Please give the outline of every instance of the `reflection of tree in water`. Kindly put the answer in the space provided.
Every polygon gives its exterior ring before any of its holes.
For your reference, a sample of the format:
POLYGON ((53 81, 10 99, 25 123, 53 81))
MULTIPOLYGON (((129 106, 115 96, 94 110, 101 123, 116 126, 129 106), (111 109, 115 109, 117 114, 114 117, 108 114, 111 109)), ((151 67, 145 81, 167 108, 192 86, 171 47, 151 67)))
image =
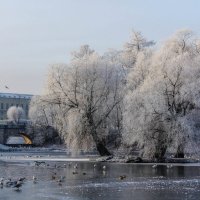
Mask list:
POLYGON ((175 169, 175 174, 174 175, 178 177, 185 177, 185 167, 183 166, 178 166, 180 167, 175 167, 174 171, 175 169))

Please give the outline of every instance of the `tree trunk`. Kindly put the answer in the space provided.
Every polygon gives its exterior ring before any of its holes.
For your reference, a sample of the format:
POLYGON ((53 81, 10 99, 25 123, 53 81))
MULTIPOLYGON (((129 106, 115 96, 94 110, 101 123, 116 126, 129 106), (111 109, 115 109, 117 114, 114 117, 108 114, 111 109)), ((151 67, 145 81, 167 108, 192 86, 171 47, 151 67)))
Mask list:
POLYGON ((180 144, 177 149, 177 151, 175 155, 175 158, 184 158, 184 146, 181 144, 180 144))
POLYGON ((165 147, 163 147, 161 148, 155 152, 155 156, 154 154, 155 158, 159 161, 162 161, 164 158, 166 151, 167 148, 165 147))
POLYGON ((94 141, 98 152, 99 152, 100 156, 108 156, 112 155, 105 146, 103 142, 99 139, 96 133, 96 131, 94 131, 92 135, 94 141))
POLYGON ((105 146, 104 144, 99 138, 97 134, 96 128, 95 128, 92 117, 91 116, 93 115, 88 115, 91 117, 88 117, 89 121, 88 119, 90 126, 91 134, 95 143, 98 153, 99 151, 100 156, 108 156, 112 155, 105 146))
POLYGON ((102 142, 98 142, 97 144, 96 142, 96 146, 97 150, 101 156, 110 156, 111 154, 102 142))
POLYGON ((157 161, 163 161, 167 148, 166 135, 162 132, 160 133, 159 134, 157 140, 157 142, 155 150, 154 159, 155 157, 157 161))

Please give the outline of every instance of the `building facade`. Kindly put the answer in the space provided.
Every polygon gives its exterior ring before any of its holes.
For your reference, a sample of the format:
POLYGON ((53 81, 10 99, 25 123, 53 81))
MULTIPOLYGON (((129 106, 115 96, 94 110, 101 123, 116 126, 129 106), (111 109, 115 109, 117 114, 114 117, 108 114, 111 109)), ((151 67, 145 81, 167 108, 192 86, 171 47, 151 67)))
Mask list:
POLYGON ((7 110, 12 106, 22 107, 24 109, 25 115, 25 119, 28 119, 29 106, 31 99, 34 96, 29 94, 25 94, 7 93, 0 93, 0 120, 3 120, 7 119, 7 110))

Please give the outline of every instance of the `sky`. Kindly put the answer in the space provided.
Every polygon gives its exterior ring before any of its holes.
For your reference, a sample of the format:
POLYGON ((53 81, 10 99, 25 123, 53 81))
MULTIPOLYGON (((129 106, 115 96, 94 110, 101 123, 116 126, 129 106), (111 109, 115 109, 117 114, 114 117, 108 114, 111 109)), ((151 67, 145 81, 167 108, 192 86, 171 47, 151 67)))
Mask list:
POLYGON ((200 1, 196 0, 99 0, 0 0, 0 92, 11 92, 27 94, 42 94, 48 71, 51 65, 57 63, 67 63, 70 59, 70 52, 77 50, 82 44, 88 44, 100 54, 111 48, 121 49, 124 43, 129 40, 131 30, 141 31, 146 38, 161 43, 177 30, 187 28, 193 30, 197 35, 200 34, 200 1))

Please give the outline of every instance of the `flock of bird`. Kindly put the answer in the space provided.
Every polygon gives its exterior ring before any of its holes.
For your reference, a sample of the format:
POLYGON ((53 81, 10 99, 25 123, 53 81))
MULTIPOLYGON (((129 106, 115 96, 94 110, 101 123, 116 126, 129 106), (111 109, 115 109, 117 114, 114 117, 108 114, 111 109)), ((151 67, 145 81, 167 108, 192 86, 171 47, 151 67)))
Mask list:
POLYGON ((24 183, 26 178, 24 177, 22 177, 16 180, 11 180, 11 178, 7 179, 3 178, 0 179, 0 188, 2 189, 4 187, 12 187, 14 190, 19 191, 22 186, 24 183))
MULTIPOLYGON (((28 180, 24 177, 22 177, 15 180, 10 179, 12 178, 7 179, 3 178, 0 178, 0 188, 8 187, 12 188, 16 191, 20 191, 22 187, 22 185, 28 180)), ((68 165, 70 168, 73 165, 73 170, 72 173, 74 175, 79 174, 86 175, 86 172, 84 172, 80 169, 79 171, 78 169, 78 165, 76 162, 74 165, 73 164, 72 162, 68 162, 68 164, 65 164, 61 165, 55 164, 52 166, 55 168, 66 168, 67 166, 68 165)), ((60 176, 55 172, 54 171, 50 179, 57 182, 59 186, 62 186, 62 183, 65 181, 66 177, 64 176, 60 176)), ((50 166, 49 164, 44 161, 34 161, 34 166, 38 167, 41 166, 46 167, 50 166)), ((103 174, 105 175, 107 170, 107 169, 106 165, 102 165, 104 166, 101 166, 103 174)), ((32 182, 35 184, 39 182, 38 181, 37 177, 33 176, 32 178, 32 182)), ((117 178, 120 180, 123 180, 127 178, 126 175, 121 175, 117 178)), ((174 166, 171 164, 167 164, 165 168, 170 169, 174 166)), ((155 169, 159 166, 158 164, 155 164, 151 166, 153 167, 151 168, 155 169)), ((97 165, 96 162, 93 166, 95 170, 97 166, 97 165)))
MULTIPOLYGON (((13 179, 9 178, 7 179, 3 177, 1 178, 0 179, 0 188, 3 189, 4 187, 8 188, 12 188, 16 191, 20 191, 24 183, 29 180, 29 181, 31 180, 24 177, 21 177, 17 179, 13 179)), ((62 183, 65 181, 66 177, 64 176, 60 176, 56 173, 58 172, 53 172, 51 176, 51 180, 57 182, 59 186, 62 186, 62 183)), ((81 168, 78 172, 78 165, 76 162, 73 167, 73 169, 72 174, 74 175, 82 173, 82 175, 86 175, 86 172, 82 172, 81 168)), ((39 167, 39 166, 46 167, 50 166, 49 164, 44 161, 34 161, 34 166, 39 167)), ((67 166, 67 164, 59 165, 54 163, 53 168, 66 168, 67 166)), ((32 179, 32 181, 35 185, 39 181, 36 176, 33 176, 32 179)), ((105 164, 102 168, 103 173, 107 172, 106 171, 106 167, 105 164)), ((71 167, 73 163, 69 161, 68 166, 71 167)), ((97 164, 95 164, 93 165, 94 169, 97 167, 97 164)), ((123 176, 123 180, 125 177, 126 176, 123 176)), ((122 178, 121 179, 122 181, 122 178)))
MULTIPOLYGON (((25 183, 26 179, 25 177, 21 177, 16 180, 12 180, 11 178, 7 179, 3 178, 0 179, 0 188, 3 189, 3 187, 9 188, 13 188, 16 191, 20 191, 23 184, 25 183)), ((65 176, 61 176, 59 177, 55 176, 56 174, 55 172, 53 176, 52 174, 52 180, 56 180, 61 187, 63 181, 65 180, 65 176)), ((34 176, 33 175, 32 180, 34 184, 38 183, 38 179, 34 176)))

